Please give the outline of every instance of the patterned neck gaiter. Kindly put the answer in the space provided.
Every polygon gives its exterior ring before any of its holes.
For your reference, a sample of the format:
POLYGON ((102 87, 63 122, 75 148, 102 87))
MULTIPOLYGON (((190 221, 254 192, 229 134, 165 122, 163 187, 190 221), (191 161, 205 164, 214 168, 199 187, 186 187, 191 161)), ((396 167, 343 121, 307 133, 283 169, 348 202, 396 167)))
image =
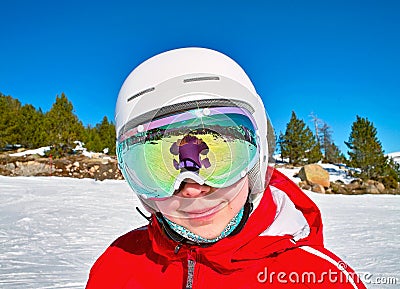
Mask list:
POLYGON ((242 208, 238 213, 228 224, 219 236, 215 238, 211 239, 207 239, 200 236, 190 231, 184 227, 175 223, 164 217, 165 221, 167 222, 171 229, 175 231, 176 233, 189 240, 193 242, 198 244, 203 243, 213 243, 218 241, 230 235, 237 227, 241 221, 243 217, 244 208, 242 208))

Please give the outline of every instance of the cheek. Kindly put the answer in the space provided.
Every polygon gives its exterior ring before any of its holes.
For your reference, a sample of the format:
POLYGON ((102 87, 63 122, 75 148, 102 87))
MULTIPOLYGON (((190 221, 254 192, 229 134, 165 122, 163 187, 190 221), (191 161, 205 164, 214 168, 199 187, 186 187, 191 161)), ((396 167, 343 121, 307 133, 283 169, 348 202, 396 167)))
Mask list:
POLYGON ((168 215, 172 213, 177 211, 181 205, 179 199, 170 198, 163 201, 157 201, 155 202, 157 207, 159 211, 166 215, 168 215))
POLYGON ((242 192, 238 194, 238 196, 229 203, 228 207, 233 216, 231 217, 234 217, 240 210, 245 204, 247 199, 247 190, 243 190, 242 192))
POLYGON ((234 202, 231 206, 231 209, 235 214, 238 213, 240 209, 244 206, 245 202, 246 199, 244 198, 239 200, 238 200, 234 202))

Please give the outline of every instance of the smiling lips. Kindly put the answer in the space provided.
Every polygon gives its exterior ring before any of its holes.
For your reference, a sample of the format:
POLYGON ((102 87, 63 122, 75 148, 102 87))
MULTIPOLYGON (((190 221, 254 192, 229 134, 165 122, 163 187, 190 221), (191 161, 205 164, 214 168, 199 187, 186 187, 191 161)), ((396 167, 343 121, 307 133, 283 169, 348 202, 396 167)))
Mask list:
POLYGON ((196 219, 201 218, 208 217, 215 214, 217 212, 221 209, 224 202, 221 202, 221 203, 215 206, 207 208, 197 210, 185 211, 181 211, 181 213, 192 219, 196 219))

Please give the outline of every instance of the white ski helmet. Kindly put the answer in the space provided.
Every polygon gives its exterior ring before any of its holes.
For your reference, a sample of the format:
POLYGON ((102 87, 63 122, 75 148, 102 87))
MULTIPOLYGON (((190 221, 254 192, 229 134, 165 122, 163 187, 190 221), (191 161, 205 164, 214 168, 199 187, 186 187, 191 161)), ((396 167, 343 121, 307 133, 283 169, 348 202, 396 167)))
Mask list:
MULTIPOLYGON (((197 108, 203 108, 227 106, 235 106, 243 108, 250 112, 257 125, 257 133, 259 145, 259 160, 248 173, 251 193, 256 194, 263 192, 269 180, 267 170, 274 147, 274 134, 261 99, 249 78, 242 68, 233 60, 227 56, 214 50, 203 48, 191 47, 176 49, 159 54, 142 63, 131 72, 123 84, 118 96, 115 114, 117 142, 128 127, 137 127, 156 118, 177 112, 197 108)), ((139 194, 139 198, 148 206, 151 202, 139 194)))

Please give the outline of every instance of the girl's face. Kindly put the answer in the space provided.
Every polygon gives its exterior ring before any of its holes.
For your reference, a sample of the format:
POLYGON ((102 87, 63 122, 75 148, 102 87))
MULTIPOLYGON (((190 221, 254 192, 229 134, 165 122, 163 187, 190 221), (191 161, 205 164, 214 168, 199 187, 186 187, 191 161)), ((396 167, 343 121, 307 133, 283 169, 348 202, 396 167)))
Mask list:
POLYGON ((158 206, 161 212, 171 221, 206 239, 212 239, 219 236, 231 220, 235 217, 246 202, 249 190, 248 177, 246 176, 230 187, 218 189, 205 185, 200 185, 196 183, 187 182, 182 187, 172 198, 173 200, 165 202, 159 202, 158 206))

